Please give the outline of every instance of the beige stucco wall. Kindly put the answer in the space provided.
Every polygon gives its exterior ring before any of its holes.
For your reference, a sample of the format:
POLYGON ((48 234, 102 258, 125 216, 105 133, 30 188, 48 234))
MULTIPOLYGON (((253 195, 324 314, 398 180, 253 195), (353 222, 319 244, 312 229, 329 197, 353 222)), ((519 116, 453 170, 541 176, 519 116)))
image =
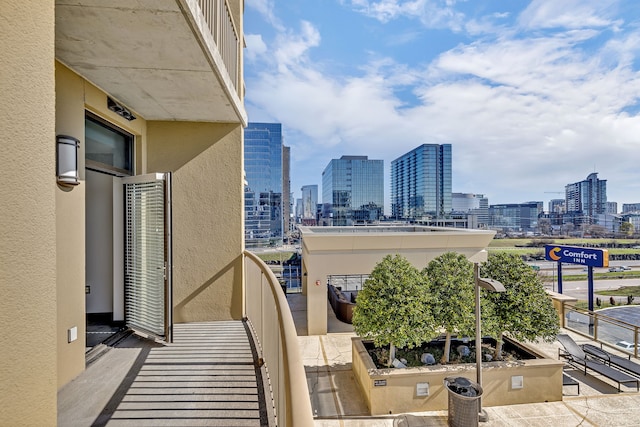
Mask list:
MULTIPOLYGON (((128 122, 106 108, 106 94, 55 60, 55 2, 36 0, 3 0, 0 24, 0 49, 2 53, 0 87, 3 101, 0 105, 4 142, 0 165, 2 184, 0 188, 0 319, 3 329, 0 351, 0 424, 15 426, 56 426, 57 390, 84 369, 85 335, 85 213, 84 158, 84 110, 88 109, 136 135, 136 173, 158 170, 174 170, 177 186, 183 192, 177 199, 178 228, 183 233, 178 239, 179 283, 184 283, 179 292, 187 295, 180 300, 197 317, 239 318, 242 313, 242 276, 240 255, 242 251, 242 149, 240 125, 204 125, 191 132, 191 124, 155 124, 157 140, 153 168, 147 164, 146 122, 139 114, 137 120, 128 122), (55 176, 55 134, 67 134, 80 139, 79 165, 80 185, 71 188, 57 186, 55 176), (66 331, 77 326, 78 339, 69 344, 66 331), (207 289, 198 288, 204 276, 212 279, 207 289), (195 144, 185 151, 184 134, 195 144), (169 150, 168 156, 158 156, 158 149, 169 150), (203 179, 211 169, 212 180, 203 179)), ((234 2, 239 12, 241 2, 234 2)))
MULTIPOLYGON (((364 346, 358 338, 352 340, 352 370, 357 383, 368 407, 371 415, 378 415, 441 410, 446 410, 448 406, 448 391, 444 385, 444 378, 464 376, 475 383, 477 377, 475 364, 442 365, 399 369, 376 369, 364 346), (428 396, 417 395, 417 385, 427 383, 429 388, 428 396)), ((486 362, 482 364, 482 384, 483 388, 482 405, 486 407, 557 401, 562 401, 562 375, 564 362, 539 355, 546 358, 523 360, 515 362, 486 362), (513 376, 523 376, 522 388, 512 388, 512 380, 513 376)))
POLYGON ((448 229, 437 232, 422 233, 408 232, 359 232, 355 231, 351 232, 332 233, 325 230, 315 233, 311 231, 314 227, 302 227, 303 292, 307 295, 307 318, 309 335, 321 335, 327 333, 327 280, 330 275, 369 274, 377 264, 387 255, 400 254, 420 270, 436 257, 448 251, 461 253, 474 262, 486 261, 487 253, 485 249, 496 232, 490 231, 448 229))
POLYGON ((60 64, 56 62, 56 134, 60 134, 72 136, 80 140, 79 165, 80 184, 73 187, 56 186, 56 229, 58 238, 56 242, 57 252, 57 329, 56 334, 57 350, 58 388, 82 372, 85 365, 86 326, 85 317, 85 215, 84 154, 84 80, 60 64), (77 339, 69 344, 68 340, 68 328, 77 328, 77 339))
POLYGON ((243 200, 242 129, 239 124, 192 123, 179 122, 148 122, 148 171, 172 172, 173 196, 173 280, 174 322, 234 319, 242 318, 243 282, 242 277, 243 223, 243 200))
POLYGON ((0 64, 0 112, 3 140, 0 162, 0 323, 2 327, 0 342, 0 424, 11 426, 50 426, 56 424, 56 237, 55 130, 54 43, 54 1, 44 2, 37 0, 2 0, 0 26, 0 50, 2 57, 0 64))
POLYGON ((107 109, 107 94, 97 88, 61 64, 56 62, 57 121, 55 133, 72 135, 80 140, 79 165, 81 184, 72 189, 56 186, 57 217, 56 228, 64 238, 57 241, 58 257, 58 288, 57 333, 58 386, 62 386, 83 371, 85 362, 85 255, 84 120, 86 109, 135 135, 136 139, 136 174, 173 171, 174 291, 175 322, 195 320, 242 318, 242 263, 240 255, 243 249, 242 214, 242 160, 241 129, 239 125, 172 122, 147 122, 141 116, 130 122, 107 109), (68 344, 67 331, 74 326, 78 328, 78 340, 68 344))
POLYGON ((84 132, 85 126, 85 111, 88 110, 101 117, 130 132, 136 136, 136 170, 140 171, 144 162, 144 153, 142 149, 146 131, 146 122, 141 117, 130 123, 107 108, 107 95, 61 63, 56 62, 56 134, 70 135, 81 140, 78 156, 80 184, 74 187, 56 186, 56 220, 57 238, 57 327, 56 338, 57 345, 58 387, 64 385, 84 370, 86 345, 85 296, 85 237, 86 233, 85 216, 85 172, 84 168, 85 148, 84 132), (76 326, 78 336, 77 340, 68 343, 68 329, 76 326))

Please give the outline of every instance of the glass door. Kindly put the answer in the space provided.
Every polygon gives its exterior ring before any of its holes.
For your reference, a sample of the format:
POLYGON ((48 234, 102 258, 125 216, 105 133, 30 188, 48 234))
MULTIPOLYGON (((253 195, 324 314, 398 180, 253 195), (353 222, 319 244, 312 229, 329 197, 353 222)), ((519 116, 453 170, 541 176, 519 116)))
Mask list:
POLYGON ((125 321, 129 327, 153 334, 170 342, 172 321, 171 282, 171 221, 170 198, 170 173, 162 174, 153 174, 122 178, 124 198, 124 298, 125 321))

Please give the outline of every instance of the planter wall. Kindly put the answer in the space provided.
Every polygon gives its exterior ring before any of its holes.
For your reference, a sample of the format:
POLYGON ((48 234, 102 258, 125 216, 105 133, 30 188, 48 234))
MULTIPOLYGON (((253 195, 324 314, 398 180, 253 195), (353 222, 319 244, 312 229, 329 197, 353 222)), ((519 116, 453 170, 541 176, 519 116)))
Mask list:
MULTIPOLYGON (((360 338, 356 337, 352 339, 352 369, 368 406, 371 415, 380 415, 396 413, 447 410, 447 392, 443 383, 445 377, 462 376, 476 382, 476 364, 433 365, 428 367, 377 369, 360 338)), ((510 362, 486 362, 482 364, 482 384, 483 388, 482 405, 486 407, 528 403, 562 401, 562 374, 563 362, 536 354, 540 358, 510 362)), ((531 352, 536 353, 534 349, 526 348, 531 352)))

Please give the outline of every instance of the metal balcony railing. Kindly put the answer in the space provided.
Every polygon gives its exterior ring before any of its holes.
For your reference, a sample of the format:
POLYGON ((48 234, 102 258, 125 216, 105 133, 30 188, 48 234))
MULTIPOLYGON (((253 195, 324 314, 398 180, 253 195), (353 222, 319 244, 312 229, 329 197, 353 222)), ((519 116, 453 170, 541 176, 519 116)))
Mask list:
POLYGON ((238 36, 238 30, 226 0, 198 0, 199 5, 211 33, 237 93, 240 95, 239 55, 240 51, 240 40, 238 36))
POLYGON ((623 352, 625 352, 637 358, 639 354, 640 334, 640 327, 606 315, 597 311, 593 312, 577 307, 571 303, 565 302, 563 305, 563 327, 623 352))
POLYGON ((312 427, 314 423, 305 371, 299 349, 298 338, 290 309, 280 284, 272 271, 262 260, 252 253, 244 251, 245 293, 245 313, 255 338, 258 351, 265 364, 274 402, 277 425, 291 427, 312 427))

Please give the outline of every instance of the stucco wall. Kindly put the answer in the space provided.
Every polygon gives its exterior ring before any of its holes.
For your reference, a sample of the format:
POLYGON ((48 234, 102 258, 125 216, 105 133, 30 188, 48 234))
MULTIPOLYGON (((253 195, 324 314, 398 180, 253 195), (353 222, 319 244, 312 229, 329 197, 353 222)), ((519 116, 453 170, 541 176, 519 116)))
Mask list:
POLYGON ((55 144, 54 29, 54 2, 44 2, 37 0, 3 0, 0 24, 0 49, 2 53, 0 86, 3 144, 0 159, 0 231, 0 322, 2 329, 0 345, 0 424, 14 426, 50 426, 56 424, 56 223, 55 144))
POLYGON ((242 252, 244 248, 243 233, 243 202, 242 127, 236 124, 191 123, 181 122, 148 122, 148 171, 173 172, 173 280, 174 322, 237 319, 242 318, 242 252))
POLYGON ((80 184, 74 187, 56 186, 57 273, 57 329, 56 333, 58 377, 58 387, 63 385, 83 371, 85 364, 86 327, 85 316, 85 199, 84 162, 84 80, 60 64, 56 62, 56 133, 75 137, 81 141, 78 157, 79 161, 80 184), (68 330, 73 327, 77 328, 77 340, 68 343, 68 330))
MULTIPOLYGON (((477 377, 475 364, 441 365, 395 369, 376 369, 360 339, 355 337, 352 341, 352 371, 369 409, 371 415, 381 415, 411 412, 446 410, 448 405, 448 391, 444 385, 444 378, 463 376, 474 382, 477 377), (427 396, 417 394, 418 384, 428 384, 429 392, 427 396)), ((483 388, 482 405, 486 407, 558 401, 562 401, 562 373, 564 362, 548 358, 540 358, 509 362, 486 362, 482 364, 482 382, 483 388), (512 388, 512 379, 522 375, 522 388, 512 388)))
POLYGON ((130 123, 107 108, 107 95, 61 63, 55 62, 56 94, 56 134, 70 135, 80 140, 80 147, 78 157, 80 184, 74 187, 56 186, 56 203, 57 255, 57 329, 56 333, 58 377, 57 383, 59 387, 69 382, 84 370, 86 345, 85 334, 86 330, 85 311, 85 278, 86 268, 85 264, 86 248, 85 242, 86 230, 85 212, 86 196, 84 160, 85 156, 85 111, 88 110, 136 136, 136 171, 141 171, 144 160, 143 142, 145 138, 146 122, 141 117, 130 123), (77 326, 78 339, 68 343, 68 329, 77 326))
POLYGON ((327 280, 329 275, 370 274, 373 269, 386 255, 400 254, 421 271, 433 259, 448 251, 461 253, 474 263, 486 261, 487 253, 485 249, 495 233, 487 231, 451 229, 425 233, 421 232, 406 233, 400 232, 373 232, 359 233, 356 228, 351 231, 345 230, 333 233, 326 230, 319 232, 309 232, 313 227, 302 228, 303 290, 307 297, 307 323, 309 336, 327 334, 327 280))

